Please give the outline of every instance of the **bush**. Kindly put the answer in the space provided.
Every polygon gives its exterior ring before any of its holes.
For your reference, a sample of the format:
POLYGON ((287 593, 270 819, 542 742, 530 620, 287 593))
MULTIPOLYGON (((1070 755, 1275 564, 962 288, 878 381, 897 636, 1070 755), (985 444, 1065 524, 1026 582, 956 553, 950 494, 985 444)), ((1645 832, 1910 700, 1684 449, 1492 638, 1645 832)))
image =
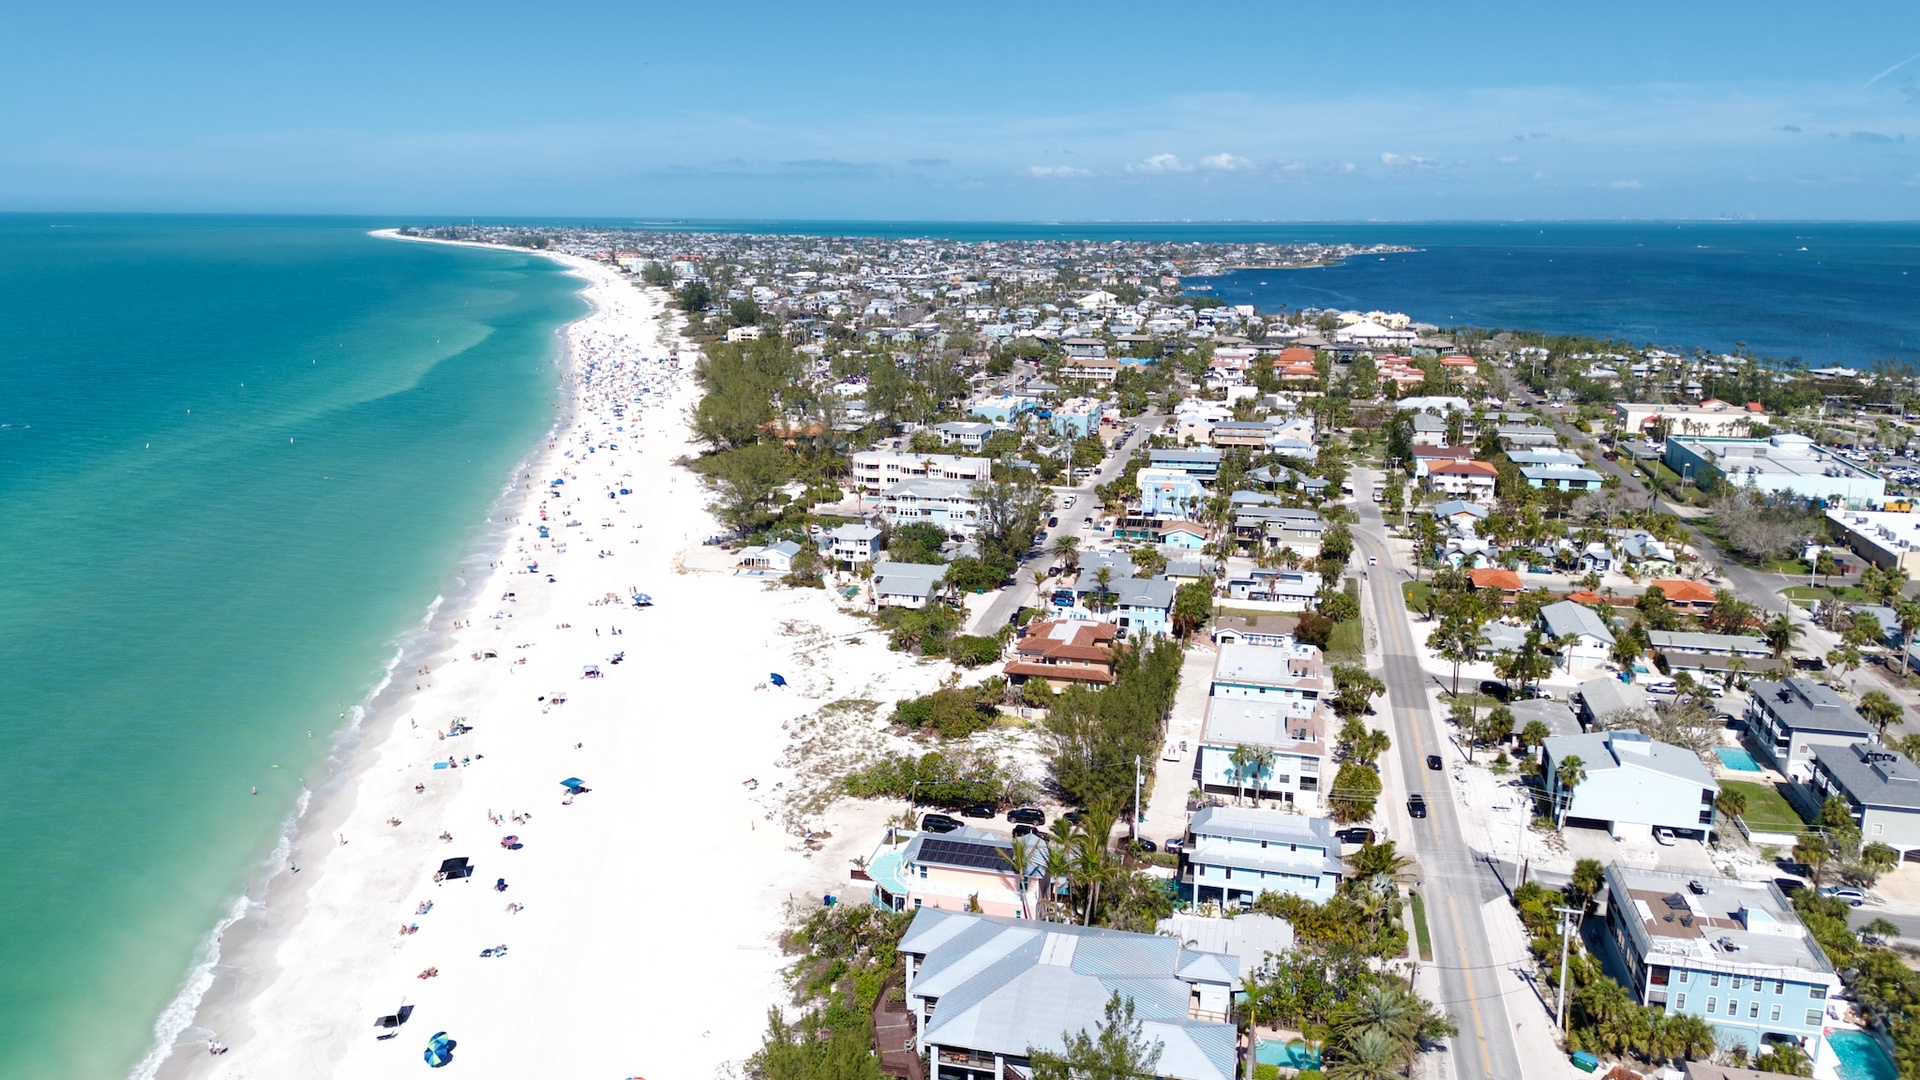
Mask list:
POLYGON ((911 796, 926 804, 953 807, 979 802, 1030 801, 1032 785, 1002 765, 991 753, 962 747, 920 755, 892 754, 846 777, 842 782, 843 790, 851 797, 907 799, 911 796))
POLYGON ((1299 642, 1315 646, 1324 650, 1330 640, 1335 621, 1316 611, 1308 611, 1302 613, 1294 630, 1294 636, 1299 642))
POLYGON ((945 738, 961 738, 991 726, 997 714, 995 704, 974 688, 946 688, 921 697, 900 701, 895 708, 891 721, 897 726, 920 730, 932 729, 945 738))
POLYGON ((925 608, 917 609, 892 607, 883 609, 878 616, 881 623, 892 631, 889 644, 894 651, 915 652, 923 656, 944 656, 950 639, 960 627, 960 617, 954 609, 942 602, 932 601, 925 608))
POLYGON ((990 636, 961 635, 955 637, 948 643, 947 652, 948 658, 958 665, 971 668, 983 666, 998 661, 1003 653, 999 638, 990 636))

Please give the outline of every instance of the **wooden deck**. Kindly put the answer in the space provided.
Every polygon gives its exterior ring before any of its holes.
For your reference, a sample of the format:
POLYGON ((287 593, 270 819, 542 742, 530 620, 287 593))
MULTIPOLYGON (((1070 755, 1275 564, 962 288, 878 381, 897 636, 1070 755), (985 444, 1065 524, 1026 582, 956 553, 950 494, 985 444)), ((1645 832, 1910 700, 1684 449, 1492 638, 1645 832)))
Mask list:
POLYGON ((925 1068, 921 1057, 911 1048, 914 1035, 914 1018, 904 1003, 891 1000, 892 991, 901 984, 901 975, 897 970, 883 986, 872 1014, 874 1044, 880 1054, 882 1074, 907 1080, 925 1080, 925 1068))

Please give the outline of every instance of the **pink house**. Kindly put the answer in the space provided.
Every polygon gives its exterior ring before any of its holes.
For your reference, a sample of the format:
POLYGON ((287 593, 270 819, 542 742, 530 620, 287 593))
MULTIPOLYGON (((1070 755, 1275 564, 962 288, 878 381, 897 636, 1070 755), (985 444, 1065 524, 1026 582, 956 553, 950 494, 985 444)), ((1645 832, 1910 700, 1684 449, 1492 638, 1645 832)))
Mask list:
POLYGON ((869 859, 865 874, 874 882, 873 903, 894 910, 912 910, 927 907, 951 911, 977 910, 985 914, 1017 918, 1040 918, 1047 891, 1045 843, 1038 837, 1029 837, 1026 874, 1016 873, 1011 839, 1003 834, 964 828, 948 833, 915 832, 904 844, 888 842, 869 859))

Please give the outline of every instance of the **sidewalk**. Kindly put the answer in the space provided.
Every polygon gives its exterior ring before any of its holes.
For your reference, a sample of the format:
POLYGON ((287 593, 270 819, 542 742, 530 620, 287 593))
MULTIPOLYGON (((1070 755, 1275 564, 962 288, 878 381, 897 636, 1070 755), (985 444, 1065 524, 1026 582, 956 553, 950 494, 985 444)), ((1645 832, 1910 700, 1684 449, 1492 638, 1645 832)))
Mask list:
POLYGON ((1178 753, 1179 761, 1159 760, 1151 763, 1154 771, 1151 790, 1146 799, 1146 820, 1138 826, 1139 835, 1160 844, 1170 837, 1183 836, 1188 822, 1186 798, 1195 785, 1193 773, 1217 651, 1212 645, 1189 645, 1184 652, 1180 682, 1167 726, 1166 741, 1177 748, 1184 739, 1187 749, 1178 753))
POLYGON ((1558 1030, 1552 1015, 1551 986, 1542 980, 1537 982, 1526 933, 1510 905, 1501 898, 1484 904, 1481 911, 1495 965, 1495 993, 1500 995, 1514 1027, 1512 1041, 1525 1080, 1552 1080, 1556 1078, 1580 1076, 1560 1047, 1558 1030))

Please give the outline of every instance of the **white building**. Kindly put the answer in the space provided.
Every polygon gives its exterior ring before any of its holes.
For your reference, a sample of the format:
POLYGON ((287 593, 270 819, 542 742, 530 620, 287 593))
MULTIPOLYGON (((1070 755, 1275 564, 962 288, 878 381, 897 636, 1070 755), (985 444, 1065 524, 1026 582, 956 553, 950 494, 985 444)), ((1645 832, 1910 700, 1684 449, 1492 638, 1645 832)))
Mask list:
POLYGON ((1613 407, 1616 419, 1624 431, 1636 434, 1663 423, 1668 435, 1726 437, 1745 437, 1751 434, 1753 424, 1768 424, 1769 416, 1757 405, 1744 408, 1716 399, 1711 399, 1696 406, 1654 403, 1615 403, 1613 407))
POLYGON ((1649 834, 1657 827, 1705 839, 1713 828, 1718 785, 1694 751, 1652 740, 1642 733, 1625 729, 1550 737, 1542 745, 1542 772, 1556 817, 1571 823, 1591 823, 1607 828, 1612 835, 1649 834), (1565 761, 1578 757, 1585 778, 1569 790, 1562 786, 1558 772, 1565 761))
POLYGON ((918 523, 931 524, 954 536, 971 536, 977 529, 979 522, 979 505, 973 494, 974 483, 970 481, 939 479, 908 479, 892 484, 881 493, 881 515, 894 527, 918 523))
POLYGON ((851 455, 850 462, 854 481, 859 490, 868 495, 878 495, 891 485, 905 479, 959 480, 971 482, 991 480, 992 461, 988 458, 886 451, 860 451, 851 455))
POLYGON ((1668 436, 1663 463, 1677 475, 1698 482, 1716 474, 1722 482, 1738 488, 1755 487, 1762 493, 1791 495, 1850 508, 1878 505, 1885 500, 1885 478, 1825 451, 1806 436, 1782 433, 1766 439, 1701 438, 1668 436))
POLYGON ((1218 901, 1224 907, 1247 904, 1264 892, 1290 893, 1321 903, 1335 895, 1343 870, 1341 846, 1328 819, 1272 810, 1210 806, 1196 813, 1189 824, 1178 879, 1192 889, 1196 902, 1218 901))

